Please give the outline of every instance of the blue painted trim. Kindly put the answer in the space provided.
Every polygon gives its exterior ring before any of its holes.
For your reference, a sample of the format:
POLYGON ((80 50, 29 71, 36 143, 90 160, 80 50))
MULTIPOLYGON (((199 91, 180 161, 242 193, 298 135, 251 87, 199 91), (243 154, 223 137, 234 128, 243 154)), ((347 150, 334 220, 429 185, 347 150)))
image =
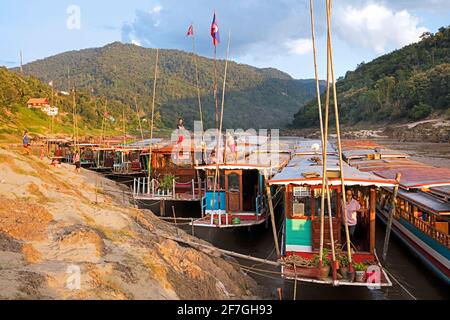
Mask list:
MULTIPOLYGON (((393 226, 392 230, 395 235, 403 244, 407 246, 409 250, 413 253, 413 255, 420 259, 429 269, 435 273, 435 275, 445 282, 448 285, 450 285, 450 278, 448 277, 437 267, 423 255, 414 247, 409 243, 410 240, 405 238, 402 233, 393 226)), ((386 221, 385 217, 381 214, 377 213, 378 216, 385 225, 386 225, 386 221)))
POLYGON ((437 241, 423 232, 408 221, 403 218, 400 218, 399 221, 402 225, 428 245, 441 255, 445 257, 446 259, 450 260, 450 249, 447 248, 437 241))

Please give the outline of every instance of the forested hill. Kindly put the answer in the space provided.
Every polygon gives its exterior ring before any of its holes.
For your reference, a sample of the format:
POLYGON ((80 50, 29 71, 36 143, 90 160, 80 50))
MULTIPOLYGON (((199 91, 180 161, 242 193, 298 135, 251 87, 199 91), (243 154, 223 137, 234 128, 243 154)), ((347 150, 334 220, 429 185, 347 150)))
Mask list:
MULTIPOLYGON (((344 124, 351 125, 376 123, 383 124, 411 121, 432 117, 445 116, 450 118, 450 27, 442 28, 435 34, 427 33, 422 36, 420 42, 410 45, 378 58, 369 63, 361 63, 355 71, 347 72, 346 77, 337 83, 338 99, 341 120, 344 124)), ((295 116, 292 127, 296 128, 313 127, 318 126, 317 103, 313 100, 302 107, 295 116)))
MULTIPOLYGON (((10 71, 0 66, 0 135, 10 135, 15 136, 19 135, 26 129, 33 133, 47 134, 51 132, 51 118, 40 109, 28 109, 27 102, 30 98, 48 98, 50 104, 59 108, 59 115, 53 120, 53 133, 58 134, 66 134, 71 135, 73 131, 73 97, 54 90, 54 98, 52 99, 52 88, 47 84, 33 77, 10 71)), ((100 97, 92 98, 89 91, 77 90, 75 96, 76 111, 79 125, 80 134, 100 134, 101 123, 103 118, 103 105, 107 99, 100 97)), ((136 130, 138 121, 135 115, 133 117, 128 106, 117 102, 110 103, 117 112, 109 112, 110 120, 105 128, 108 133, 119 133, 123 132, 122 110, 126 110, 126 128, 128 132, 136 130)))
MULTIPOLYGON (((105 96, 110 100, 134 106, 135 96, 142 110, 149 114, 152 100, 153 72, 155 62, 156 50, 115 42, 104 47, 64 53, 25 65, 24 72, 33 75, 46 82, 53 81, 56 87, 65 90, 72 85, 90 91, 95 95, 105 96)), ((315 93, 314 80, 295 80, 283 72, 273 69, 260 69, 231 62, 228 69, 228 76, 225 102, 224 127, 243 128, 277 128, 286 126, 302 104, 314 97, 315 93)), ((176 50, 160 50, 159 73, 157 84, 156 98, 158 126, 171 128, 175 126, 177 117, 184 117, 188 127, 192 127, 193 121, 199 119, 195 74, 192 54, 176 50)), ((199 56, 198 61, 201 92, 204 115, 208 127, 215 126, 215 107, 213 93, 214 72, 213 61, 199 56)), ((224 61, 218 61, 217 66, 219 81, 219 101, 221 96, 224 61)))

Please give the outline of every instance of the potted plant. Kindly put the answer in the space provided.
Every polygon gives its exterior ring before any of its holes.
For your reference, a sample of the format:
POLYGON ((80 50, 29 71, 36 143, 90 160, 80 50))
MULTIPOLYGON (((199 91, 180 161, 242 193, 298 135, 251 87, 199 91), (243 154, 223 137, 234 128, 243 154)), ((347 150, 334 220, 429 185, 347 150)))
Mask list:
POLYGON ((349 279, 349 263, 347 254, 343 253, 342 253, 337 256, 337 259, 339 263, 339 271, 343 278, 345 279, 349 279))
POLYGON ((165 175, 159 182, 159 190, 162 190, 162 195, 168 194, 166 195, 171 195, 171 194, 173 187, 174 178, 176 178, 172 175, 165 175))
POLYGON ((356 282, 363 282, 365 281, 367 266, 363 263, 355 263, 353 264, 355 271, 355 278, 356 282))
POLYGON ((317 267, 319 269, 318 272, 318 278, 323 280, 324 279, 328 278, 331 269, 329 257, 328 259, 328 249, 324 248, 322 252, 322 265, 320 268, 320 256, 317 254, 313 256, 311 261, 313 265, 317 267))

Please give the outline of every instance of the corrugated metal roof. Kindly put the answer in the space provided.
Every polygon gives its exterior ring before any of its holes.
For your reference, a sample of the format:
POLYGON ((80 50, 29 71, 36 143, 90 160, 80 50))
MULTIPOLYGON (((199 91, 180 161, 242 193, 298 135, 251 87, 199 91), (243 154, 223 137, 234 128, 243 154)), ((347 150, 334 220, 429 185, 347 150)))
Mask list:
POLYGON ((408 159, 384 159, 380 160, 365 160, 351 161, 350 164, 358 169, 362 171, 367 171, 372 172, 378 170, 390 169, 401 168, 417 168, 430 167, 430 166, 419 162, 408 159))
MULTIPOLYGON (((317 185, 322 183, 322 155, 296 155, 282 171, 274 176, 270 181, 270 184, 302 184, 317 185), (321 161, 318 163, 312 160, 312 158, 317 158, 321 161), (314 175, 318 176, 314 178, 306 178, 307 176, 311 176, 314 175)), ((366 172, 362 172, 344 163, 343 166, 345 185, 366 185, 389 186, 396 185, 395 180, 383 179, 371 173, 366 172)), ((337 156, 329 156, 327 160, 327 171, 339 171, 339 160, 337 156)), ((331 185, 341 185, 340 178, 330 178, 329 180, 331 185)))
POLYGON ((397 173, 401 173, 401 180, 400 185, 405 188, 427 188, 448 185, 450 185, 450 169, 445 168, 427 167, 421 167, 419 168, 402 168, 379 170, 374 171, 375 174, 381 177, 388 179, 394 179, 397 173))
POLYGON ((373 154, 379 154, 381 158, 405 158, 409 157, 409 155, 405 153, 396 151, 395 150, 385 149, 356 149, 352 150, 348 149, 343 151, 343 154, 345 158, 349 160, 354 159, 364 159, 368 158, 368 155, 373 154))
POLYGON ((345 150, 352 149, 350 150, 361 149, 375 149, 375 148, 379 149, 384 148, 384 147, 371 140, 347 140, 347 139, 341 141, 342 148, 345 150))

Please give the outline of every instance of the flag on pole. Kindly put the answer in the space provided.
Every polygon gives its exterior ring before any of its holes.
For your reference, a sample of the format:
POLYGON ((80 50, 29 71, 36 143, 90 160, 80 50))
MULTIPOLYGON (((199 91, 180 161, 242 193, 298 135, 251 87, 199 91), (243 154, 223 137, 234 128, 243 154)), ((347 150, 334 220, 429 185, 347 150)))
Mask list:
POLYGON ((220 37, 218 24, 216 20, 216 14, 214 11, 214 15, 211 27, 211 35, 213 39, 213 45, 216 46, 220 43, 220 37))
POLYGON ((193 36, 194 34, 194 29, 192 23, 189 27, 188 31, 187 32, 187 36, 193 36))

